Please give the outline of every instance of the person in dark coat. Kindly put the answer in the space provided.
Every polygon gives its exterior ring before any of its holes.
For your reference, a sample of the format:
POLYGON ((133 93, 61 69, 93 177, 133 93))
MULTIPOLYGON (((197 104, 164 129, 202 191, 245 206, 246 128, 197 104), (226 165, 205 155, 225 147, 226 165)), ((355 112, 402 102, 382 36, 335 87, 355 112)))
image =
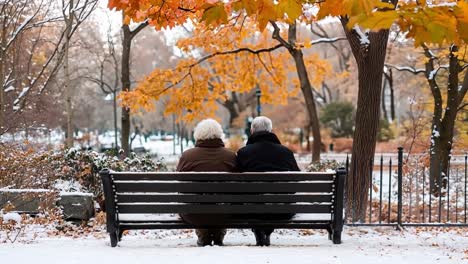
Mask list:
MULTIPOLYGON (((237 164, 239 172, 256 172, 279 171, 300 171, 294 156, 293 152, 286 147, 282 145, 278 138, 272 131, 272 123, 270 119, 263 116, 259 116, 252 121, 251 128, 251 136, 249 137, 245 147, 241 148, 237 153, 237 164)), ((270 246, 270 236, 274 229, 253 229, 256 240, 258 246, 270 246)), ((294 216, 291 214, 275 214, 273 215, 265 215, 255 216, 259 219, 289 219, 294 216)))
MULTIPOLYGON (((225 148, 222 140, 223 132, 220 124, 216 121, 212 119, 205 119, 197 124, 194 130, 194 137, 196 141, 194 148, 184 151, 180 159, 177 167, 177 171, 184 172, 232 172, 236 171, 236 154, 225 148)), ((223 241, 226 231, 225 229, 196 229, 196 233, 198 237, 197 245, 201 246, 212 245, 212 243, 219 246, 223 246, 223 241)), ((185 222, 197 225, 209 225, 218 224, 227 219, 228 216, 204 214, 181 214, 180 216, 185 222)))

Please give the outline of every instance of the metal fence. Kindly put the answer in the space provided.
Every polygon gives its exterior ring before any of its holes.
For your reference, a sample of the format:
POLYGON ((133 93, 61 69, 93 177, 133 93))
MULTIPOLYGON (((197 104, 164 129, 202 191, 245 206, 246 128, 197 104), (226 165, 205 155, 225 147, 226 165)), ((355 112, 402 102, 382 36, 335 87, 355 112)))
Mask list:
MULTIPOLYGON (((347 215, 346 224, 352 226, 394 226, 398 227, 405 226, 455 226, 468 227, 467 218, 467 167, 468 155, 451 156, 447 175, 443 175, 444 184, 438 184, 438 195, 430 191, 429 168, 429 154, 403 154, 403 149, 399 148, 397 156, 382 156, 369 162, 369 170, 371 171, 366 218, 359 221, 351 221, 356 217, 347 215)), ((349 156, 346 160, 347 171, 349 171, 349 156)), ((352 195, 344 199, 353 199, 352 195)))

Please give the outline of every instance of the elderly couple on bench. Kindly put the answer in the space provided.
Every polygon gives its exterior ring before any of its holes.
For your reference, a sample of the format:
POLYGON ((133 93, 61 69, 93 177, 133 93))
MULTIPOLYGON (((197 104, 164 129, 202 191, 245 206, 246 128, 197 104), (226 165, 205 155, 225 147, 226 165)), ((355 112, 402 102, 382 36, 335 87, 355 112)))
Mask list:
MULTIPOLYGON (((213 119, 206 119, 197 124, 194 131, 194 137, 196 141, 195 147, 184 152, 181 157, 177 167, 177 171, 184 172, 254 172, 281 171, 298 171, 300 170, 294 157, 293 152, 281 144, 278 138, 272 131, 272 123, 270 119, 263 116, 259 116, 254 119, 251 125, 251 135, 248 139, 246 146, 240 149, 237 154, 225 148, 222 140, 223 132, 221 125, 213 119)), ((224 237, 226 233, 226 229, 197 229, 196 233, 198 237, 197 244, 199 246, 215 245, 222 246, 224 237)), ((206 225, 222 223, 229 216, 202 214, 181 214, 181 217, 185 222, 196 225, 206 225)), ((253 229, 257 246, 270 246, 270 236, 274 230, 270 229, 253 229)), ((256 217, 259 219, 275 219, 279 220, 292 218, 293 214, 277 214, 273 215, 262 215, 256 217)))

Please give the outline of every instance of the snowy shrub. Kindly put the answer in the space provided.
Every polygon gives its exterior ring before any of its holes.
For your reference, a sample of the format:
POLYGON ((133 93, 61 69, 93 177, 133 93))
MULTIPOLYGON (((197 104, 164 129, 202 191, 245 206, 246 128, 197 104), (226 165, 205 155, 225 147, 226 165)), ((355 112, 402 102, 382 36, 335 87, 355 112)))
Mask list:
POLYGON ((13 188, 17 189, 32 188, 37 189, 48 188, 58 177, 57 173, 55 173, 56 162, 50 152, 41 150, 39 151, 33 147, 26 144, 23 145, 7 144, 0 143, 0 188, 13 188))
POLYGON ((0 232, 4 233, 4 238, 0 239, 0 243, 3 243, 8 241, 12 243, 14 243, 23 230, 24 226, 22 224, 22 217, 18 213, 6 212, 2 211, 4 210, 0 210, 0 232))
POLYGON ((102 154, 92 151, 82 151, 78 149, 72 148, 68 150, 52 151, 39 150, 33 147, 2 144, 0 148, 0 188, 13 189, 50 189, 60 191, 81 191, 92 192, 97 200, 100 201, 102 196, 102 191, 99 171, 105 168, 117 171, 162 171, 166 170, 165 163, 161 160, 154 161, 150 156, 139 157, 133 153, 128 158, 122 159, 116 156, 102 154))
POLYGON ((336 169, 341 167, 345 167, 345 164, 341 162, 339 162, 335 160, 322 160, 320 161, 311 163, 306 169, 306 171, 311 172, 323 172, 329 170, 336 170, 336 169))

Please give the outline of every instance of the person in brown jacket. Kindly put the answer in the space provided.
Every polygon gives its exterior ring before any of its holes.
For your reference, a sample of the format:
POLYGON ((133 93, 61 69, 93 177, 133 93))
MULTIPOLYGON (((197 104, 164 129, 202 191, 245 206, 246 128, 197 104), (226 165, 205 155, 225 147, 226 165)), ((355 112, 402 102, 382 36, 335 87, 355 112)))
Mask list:
MULTIPOLYGON (((194 137, 196 141, 194 148, 184 151, 180 159, 176 171, 185 172, 189 171, 194 172, 234 172, 236 169, 236 154, 225 148, 222 140, 223 132, 221 125, 216 121, 212 119, 205 119, 198 123, 194 131, 194 137)), ((224 229, 196 229, 196 233, 198 237, 197 246, 215 245, 222 246, 226 230, 224 229)), ((217 224, 225 220, 228 216, 204 214, 181 214, 181 218, 188 223, 198 225, 204 225, 217 224)))

